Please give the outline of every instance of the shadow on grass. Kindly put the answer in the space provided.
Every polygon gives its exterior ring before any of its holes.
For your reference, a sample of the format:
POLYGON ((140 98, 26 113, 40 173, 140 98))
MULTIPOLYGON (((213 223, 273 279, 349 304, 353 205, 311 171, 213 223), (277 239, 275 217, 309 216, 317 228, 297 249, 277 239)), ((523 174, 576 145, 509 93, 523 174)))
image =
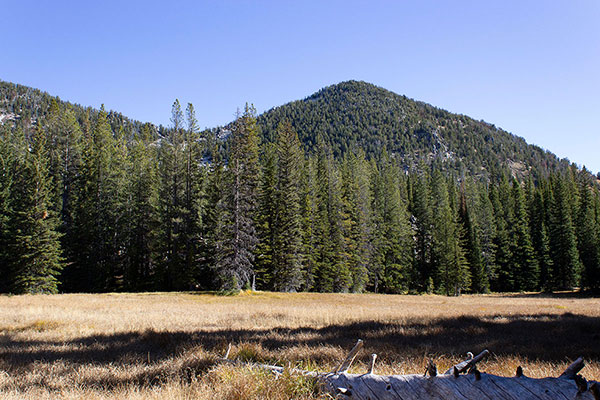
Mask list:
MULTIPOLYGON (((335 362, 331 352, 318 351, 325 345, 350 349, 358 337, 365 341, 365 349, 362 353, 365 363, 370 353, 378 353, 391 363, 410 357, 421 357, 426 354, 464 355, 467 351, 478 352, 485 348, 500 356, 516 356, 536 360, 560 362, 580 356, 588 360, 600 360, 600 318, 566 313, 561 315, 533 315, 470 317, 412 320, 401 323, 361 322, 317 328, 279 328, 267 330, 227 330, 184 332, 160 332, 150 331, 88 336, 66 341, 27 341, 10 334, 0 335, 0 360, 14 372, 30 370, 35 363, 51 363, 61 361, 66 365, 123 366, 154 365, 158 368, 140 369, 140 373, 123 378, 105 379, 88 379, 83 383, 96 387, 113 387, 132 384, 149 385, 160 383, 169 375, 160 364, 198 348, 221 355, 227 343, 257 345, 265 352, 268 362, 286 357, 283 352, 300 346, 306 354, 306 348, 315 350, 310 353, 312 362, 325 364, 335 362)), ((189 359, 179 364, 176 375, 188 379, 214 365, 214 360, 207 356, 202 359, 189 359)))

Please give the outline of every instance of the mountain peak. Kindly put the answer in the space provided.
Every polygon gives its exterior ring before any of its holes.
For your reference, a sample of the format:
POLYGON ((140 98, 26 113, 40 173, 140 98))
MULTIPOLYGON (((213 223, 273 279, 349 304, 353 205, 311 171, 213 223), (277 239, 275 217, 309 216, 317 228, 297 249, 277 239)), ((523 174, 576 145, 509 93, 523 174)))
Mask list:
POLYGON ((483 121, 477 121, 467 116, 453 113, 390 91, 386 89, 364 81, 350 80, 328 86, 305 98, 271 109, 259 117, 259 122, 266 140, 274 140, 277 125, 284 119, 289 120, 296 129, 300 138, 309 149, 315 151, 317 136, 321 136, 336 156, 341 156, 348 150, 359 147, 364 149, 368 157, 378 157, 384 148, 407 169, 412 169, 423 163, 436 166, 460 174, 491 175, 506 169, 515 175, 543 174, 563 164, 555 155, 535 146, 527 144, 524 139, 511 134, 483 121), (519 164, 518 170, 512 167, 519 164))

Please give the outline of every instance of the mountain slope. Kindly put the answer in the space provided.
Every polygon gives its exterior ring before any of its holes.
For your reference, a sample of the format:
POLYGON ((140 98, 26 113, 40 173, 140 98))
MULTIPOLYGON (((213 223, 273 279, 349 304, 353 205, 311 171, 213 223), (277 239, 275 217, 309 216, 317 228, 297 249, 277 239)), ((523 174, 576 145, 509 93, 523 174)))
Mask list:
POLYGON ((303 143, 310 149, 314 149, 319 135, 331 146, 334 155, 339 156, 353 147, 363 148, 369 156, 376 156, 384 146, 399 159, 405 168, 414 168, 421 162, 437 165, 445 169, 486 175, 507 167, 516 175, 523 175, 531 172, 537 175, 568 165, 566 161, 561 162, 555 155, 536 146, 527 144, 524 139, 497 128, 493 125, 462 115, 455 114, 397 94, 365 82, 348 81, 327 87, 304 99, 271 109, 259 117, 259 124, 267 140, 273 140, 278 122, 288 118, 297 131, 303 143))
MULTIPOLYGON (((13 123, 18 126, 26 126, 37 123, 37 121, 44 118, 48 112, 52 101, 56 101, 64 108, 68 107, 73 109, 83 127, 86 125, 85 118, 91 119, 97 114, 98 110, 91 107, 85 107, 60 100, 60 98, 51 95, 38 89, 33 88, 0 80, 0 125, 4 124, 13 123)), ((122 131, 128 135, 132 135, 139 131, 143 123, 129 118, 120 113, 113 111, 109 111, 107 117, 114 132, 122 131)))
MULTIPOLYGON (((477 121, 465 115, 454 114, 422 102, 416 101, 368 83, 356 81, 348 81, 327 87, 302 100, 294 101, 272 109, 259 116, 258 123, 265 141, 274 141, 277 125, 286 118, 290 121, 297 131, 301 140, 309 151, 315 151, 319 136, 330 146, 334 155, 338 157, 353 148, 363 148, 369 157, 377 157, 384 148, 396 158, 405 169, 414 169, 424 164, 461 174, 489 177, 500 171, 509 171, 520 178, 531 174, 537 177, 568 166, 568 162, 537 146, 527 144, 524 139, 511 134, 483 121, 477 121)), ((40 90, 0 80, 0 124, 13 123, 26 125, 33 124, 47 113, 53 99, 59 101, 63 107, 73 107, 80 122, 84 126, 86 118, 93 117, 97 111, 93 108, 67 103, 40 90)), ((114 132, 121 132, 130 137, 140 130, 142 122, 132 120, 117 112, 110 111, 108 117, 114 132)), ((152 128, 158 136, 164 136, 166 127, 152 128)), ((221 129, 211 129, 218 134, 221 129)))

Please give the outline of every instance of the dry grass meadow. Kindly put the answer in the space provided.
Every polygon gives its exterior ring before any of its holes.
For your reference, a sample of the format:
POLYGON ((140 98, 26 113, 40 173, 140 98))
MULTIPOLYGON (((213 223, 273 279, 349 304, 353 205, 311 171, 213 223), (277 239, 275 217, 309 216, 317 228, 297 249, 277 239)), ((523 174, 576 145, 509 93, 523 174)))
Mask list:
POLYGON ((370 353, 378 353, 376 374, 422 373, 429 358, 434 358, 441 371, 463 358, 467 351, 478 352, 487 347, 493 355, 480 366, 481 371, 513 376, 517 366, 522 365, 526 375, 537 377, 557 375, 578 355, 584 356, 588 364, 581 373, 588 379, 600 379, 600 299, 583 298, 567 294, 550 296, 534 294, 468 296, 457 297, 332 294, 287 294, 258 292, 229 297, 195 293, 109 294, 80 294, 0 297, 0 399, 37 399, 60 398, 91 399, 302 399, 325 398, 308 378, 285 375, 277 379, 262 370, 221 364, 217 361, 231 342, 233 358, 325 371, 333 368, 360 337, 365 341, 365 346, 351 372, 365 371, 370 353))

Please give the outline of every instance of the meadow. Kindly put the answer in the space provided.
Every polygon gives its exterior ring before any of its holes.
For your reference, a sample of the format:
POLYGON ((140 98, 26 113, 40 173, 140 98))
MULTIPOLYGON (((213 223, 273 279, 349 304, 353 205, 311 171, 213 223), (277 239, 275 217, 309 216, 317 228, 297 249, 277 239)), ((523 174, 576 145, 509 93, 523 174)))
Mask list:
POLYGON ((526 375, 534 377, 557 376, 577 356, 584 356, 587 365, 581 372, 588 379, 600 379, 600 299, 587 298, 568 293, 549 295, 536 294, 482 295, 447 297, 433 295, 405 296, 366 294, 338 294, 244 292, 237 296, 221 296, 205 293, 78 294, 0 296, 0 399, 250 399, 327 398, 309 378, 286 374, 278 378, 262 370, 220 363, 218 359, 232 343, 231 358, 323 371, 332 370, 360 337, 366 344, 350 372, 366 371, 370 353, 378 354, 375 372, 381 374, 423 373, 428 360, 432 357, 441 371, 464 358, 468 351, 475 353, 487 348, 493 354, 479 366, 482 371, 511 376, 520 364, 526 375))

